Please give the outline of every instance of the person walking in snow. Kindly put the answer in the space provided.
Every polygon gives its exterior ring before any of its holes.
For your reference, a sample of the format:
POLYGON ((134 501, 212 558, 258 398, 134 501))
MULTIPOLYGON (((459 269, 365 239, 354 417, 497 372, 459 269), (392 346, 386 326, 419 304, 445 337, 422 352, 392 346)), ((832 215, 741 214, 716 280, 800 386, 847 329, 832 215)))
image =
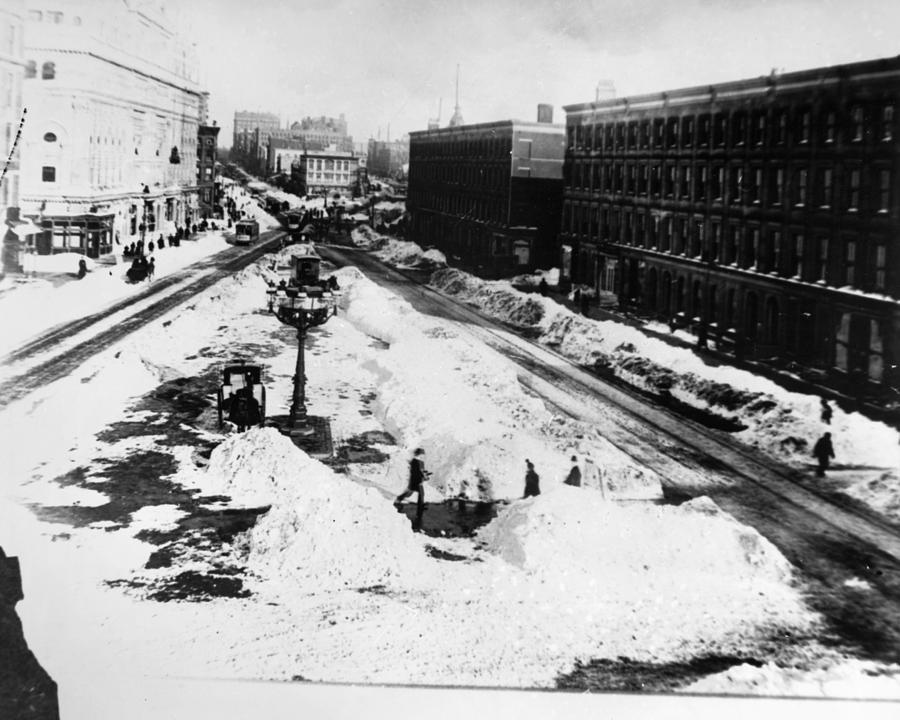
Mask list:
POLYGON ((526 465, 525 486, 523 498, 526 498, 540 495, 539 480, 539 476, 535 470, 534 465, 530 460, 526 458, 526 465))
POLYGON ((395 499, 394 505, 399 509, 403 501, 415 492, 417 495, 417 512, 420 516, 424 509, 424 492, 423 483, 427 478, 429 474, 425 469, 424 463, 425 457, 425 450, 422 448, 417 448, 414 452, 413 457, 409 464, 409 477, 407 489, 395 499))
POLYGON ((833 414, 833 410, 825 398, 821 398, 821 420, 826 424, 830 425, 833 414))
POLYGON ((818 440, 815 445, 813 451, 813 456, 818 459, 817 477, 825 477, 825 472, 829 466, 830 461, 835 455, 831 439, 831 432, 825 432, 818 440))
POLYGON ((577 456, 573 455, 571 458, 572 466, 564 482, 565 484, 577 487, 581 487, 582 481, 582 474, 577 461, 577 456))
POLYGON ((148 282, 152 281, 155 274, 155 258, 151 257, 146 267, 146 278, 148 282))

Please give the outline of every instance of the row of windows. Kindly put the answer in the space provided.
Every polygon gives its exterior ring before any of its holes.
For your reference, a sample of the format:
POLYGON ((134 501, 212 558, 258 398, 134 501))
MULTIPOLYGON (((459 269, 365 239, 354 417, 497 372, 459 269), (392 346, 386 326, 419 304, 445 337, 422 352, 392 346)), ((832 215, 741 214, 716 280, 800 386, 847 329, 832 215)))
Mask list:
MULTIPOLYGON (((55 77, 55 63, 49 61, 43 63, 41 67, 41 78, 45 80, 54 79, 55 77)), ((25 79, 31 79, 37 77, 37 63, 33 60, 29 60, 26 64, 24 75, 25 79)))
POLYGON ((607 241, 755 271, 837 286, 849 286, 878 292, 886 290, 887 248, 883 242, 866 243, 869 258, 862 258, 860 242, 854 238, 845 238, 836 247, 829 235, 817 234, 811 246, 803 229, 785 230, 782 226, 765 228, 712 221, 707 225, 703 218, 627 212, 604 210, 591 212, 592 208, 568 205, 564 216, 563 231, 607 241), (840 268, 834 265, 839 258, 840 268))
POLYGON ((775 208, 786 206, 829 209, 833 207, 848 212, 888 213, 892 205, 892 173, 888 167, 873 166, 864 173, 861 164, 809 168, 755 165, 696 165, 685 163, 624 163, 592 164, 575 162, 564 167, 566 189, 610 196, 629 196, 660 198, 700 203, 710 202, 735 205, 757 205, 775 208))
POLYGON ((604 152, 655 149, 722 148, 726 147, 798 145, 814 143, 827 147, 841 139, 847 143, 861 143, 876 140, 886 142, 893 140, 895 108, 893 104, 870 105, 854 104, 845 113, 831 108, 818 112, 814 119, 812 109, 740 111, 729 114, 725 113, 591 124, 587 125, 572 124, 567 127, 567 146, 569 150, 598 151, 604 152))
POLYGON ((510 136, 492 136, 490 137, 463 137, 425 140, 419 140, 411 144, 409 154, 410 159, 420 160, 431 158, 482 157, 508 157, 510 150, 510 136))
MULTIPOLYGON (((53 24, 63 24, 65 17, 61 11, 52 11, 28 10, 28 20, 35 22, 47 22, 53 24)), ((72 24, 78 26, 82 24, 81 16, 72 16, 72 24)))
POLYGON ((495 164, 491 165, 477 164, 421 163, 415 166, 413 172, 417 181, 426 182, 458 183, 468 186, 480 186, 500 190, 507 184, 509 176, 509 162, 499 165, 495 164))
POLYGON ((423 209, 456 215, 459 221, 475 221, 501 224, 505 223, 505 204, 503 200, 494 198, 472 198, 459 195, 450 195, 443 193, 415 192, 409 195, 409 205, 423 209))

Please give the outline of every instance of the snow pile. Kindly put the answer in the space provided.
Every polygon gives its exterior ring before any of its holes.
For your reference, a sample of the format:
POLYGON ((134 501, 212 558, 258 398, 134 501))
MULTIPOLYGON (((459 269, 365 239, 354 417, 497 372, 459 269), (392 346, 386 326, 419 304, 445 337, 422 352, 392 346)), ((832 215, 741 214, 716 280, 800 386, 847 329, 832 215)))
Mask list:
POLYGON ((83 260, 88 271, 93 271, 97 266, 97 262, 83 254, 75 252, 63 252, 47 255, 25 255, 25 261, 24 272, 53 273, 66 273, 77 274, 79 270, 79 263, 83 260))
POLYGON ((440 251, 433 248, 426 251, 417 244, 409 241, 398 240, 377 232, 367 225, 360 225, 351 231, 351 241, 358 247, 371 251, 383 261, 396 266, 405 267, 413 267, 430 270, 447 267, 446 256, 440 251))
POLYGON ((770 662, 760 667, 744 664, 731 668, 727 671, 703 678, 682 689, 683 692, 709 694, 731 694, 794 697, 817 697, 848 699, 883 700, 900 700, 900 665, 879 665, 871 662, 850 659, 833 666, 812 669, 784 668, 770 662))
MULTIPOLYGON (((400 440, 404 450, 392 458, 386 476, 393 487, 402 486, 406 480, 406 463, 413 447, 425 447, 433 479, 426 487, 426 493, 437 492, 444 496, 488 500, 522 496, 525 457, 530 458, 548 483, 561 482, 567 473, 571 436, 557 437, 542 430, 554 420, 541 401, 524 394, 514 365, 493 350, 473 342, 455 330, 452 323, 439 323, 414 311, 407 302, 354 272, 340 271, 338 275, 343 291, 340 316, 364 333, 389 345, 387 349, 372 353, 362 365, 377 377, 378 395, 374 409, 383 426, 400 440)), ((596 448, 597 464, 606 467, 607 482, 616 496, 634 498, 659 497, 661 481, 653 474, 624 461, 619 452, 596 448)))
MULTIPOLYGON (((504 282, 481 280, 454 268, 436 271, 429 282, 444 293, 468 302, 501 321, 531 329, 539 334, 539 341, 554 348, 576 362, 600 367, 643 389, 653 392, 667 391, 674 397, 697 407, 738 421, 747 426, 747 430, 738 435, 744 442, 762 449, 783 460, 809 463, 811 445, 823 431, 819 418, 819 397, 789 392, 772 382, 751 373, 728 366, 709 367, 690 350, 676 347, 647 336, 638 329, 614 322, 592 320, 576 314, 549 298, 517 291, 504 282)), ((838 463, 872 465, 893 470, 900 467, 900 436, 896 430, 855 413, 846 413, 836 407, 831 427, 838 463)))
POLYGON ((560 268, 552 268, 548 270, 538 269, 534 273, 515 276, 508 281, 514 286, 524 286, 537 287, 543 279, 550 286, 556 287, 559 283, 560 273, 560 268))
POLYGON ((489 550, 522 569, 545 576, 579 574, 603 580, 602 594, 632 593, 636 587, 662 592, 661 582, 666 584, 665 592, 679 594, 679 585, 692 595, 701 591, 718 595, 745 591, 752 586, 764 594, 766 587, 790 583, 792 568, 779 551, 753 528, 742 525, 704 496, 678 506, 638 504, 623 505, 605 502, 600 495, 564 485, 536 498, 516 503, 507 508, 478 534, 489 550))

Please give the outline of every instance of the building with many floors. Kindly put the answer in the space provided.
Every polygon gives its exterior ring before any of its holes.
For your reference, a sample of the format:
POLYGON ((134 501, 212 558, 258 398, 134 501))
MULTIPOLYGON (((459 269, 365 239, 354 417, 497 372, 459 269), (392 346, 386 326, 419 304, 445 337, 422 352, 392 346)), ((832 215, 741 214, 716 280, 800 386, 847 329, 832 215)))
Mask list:
POLYGON ((410 214, 410 239, 423 246, 435 246, 457 263, 485 275, 502 276, 555 262, 563 183, 563 161, 565 150, 564 126, 552 124, 552 107, 541 105, 539 109, 539 123, 510 120, 418 131, 410 134, 410 145, 407 208, 410 214))
POLYGON ((338 118, 322 116, 316 117, 307 117, 290 125, 290 138, 305 142, 309 150, 324 149, 332 147, 341 152, 353 152, 353 139, 348 133, 347 123, 344 115, 340 114, 338 118))
POLYGON ((303 140, 278 138, 270 136, 267 149, 266 169, 265 173, 267 177, 277 174, 290 174, 293 162, 300 159, 306 150, 306 144, 303 140))
POLYGON ((219 187, 216 179, 217 141, 220 129, 214 121, 212 125, 201 124, 198 129, 197 168, 197 179, 200 213, 202 218, 208 218, 217 216, 219 201, 219 187))
POLYGON ((163 3, 116 0, 75 0, 54 6, 30 0, 27 7, 24 96, 29 111, 21 155, 21 213, 46 230, 33 249, 41 253, 74 250, 95 258, 110 254, 117 244, 174 232, 176 225, 190 224, 198 217, 197 147, 202 98, 193 44, 182 35, 163 3))
POLYGON ((395 141, 383 141, 372 139, 368 140, 367 155, 367 169, 374 176, 379 176, 387 178, 400 178, 405 176, 405 169, 409 162, 409 137, 395 141))
POLYGON ((0 238, 3 242, 3 271, 19 269, 19 247, 37 228, 32 224, 21 221, 19 215, 19 198, 20 176, 19 164, 20 150, 20 131, 24 126, 26 116, 24 112, 22 90, 25 67, 23 36, 26 7, 24 0, 11 0, 0 6, 0 176, 0 238))
POLYGON ((300 196, 311 195, 323 195, 330 199, 336 194, 343 196, 356 195, 359 182, 359 169, 358 160, 353 153, 334 150, 308 150, 291 164, 291 190, 300 196))
POLYGON ((897 122, 900 82, 900 57, 645 95, 567 106, 565 187, 561 233, 563 271, 577 282, 616 293, 622 303, 695 330, 702 344, 712 340, 742 357, 789 362, 797 369, 857 393, 900 384, 896 365, 900 356, 900 254, 900 195, 897 191, 900 150, 897 122))

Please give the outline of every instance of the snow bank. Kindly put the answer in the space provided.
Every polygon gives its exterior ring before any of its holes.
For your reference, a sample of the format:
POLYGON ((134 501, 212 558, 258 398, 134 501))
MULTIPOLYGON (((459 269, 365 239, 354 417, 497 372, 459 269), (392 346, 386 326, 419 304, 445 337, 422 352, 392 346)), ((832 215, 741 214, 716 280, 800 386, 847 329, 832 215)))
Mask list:
POLYGON ((399 240, 379 233, 367 225, 361 225, 351 230, 351 241, 358 247, 371 251, 383 261, 393 265, 404 267, 413 267, 431 270, 447 266, 446 256, 437 249, 424 250, 418 244, 408 241, 399 240))
POLYGON ((695 589, 711 584, 722 591, 737 584, 760 587, 791 582, 792 567, 776 548, 753 528, 740 524, 706 497, 697 498, 678 506, 638 504, 623 505, 605 502, 599 494, 563 485, 536 498, 513 503, 478 534, 488 549, 515 565, 533 573, 543 574, 579 572, 603 580, 607 592, 632 592, 633 588, 656 584, 660 578, 695 589))
MULTIPOLYGON (((553 347, 573 361, 587 365, 600 365, 630 383, 651 392, 666 390, 679 399, 697 407, 742 422, 748 428, 737 435, 743 442, 763 450, 781 460, 809 464, 812 445, 825 428, 819 419, 819 397, 790 392, 764 378, 730 366, 710 367, 692 352, 647 336, 639 330, 616 322, 592 320, 572 312, 552 299, 531 293, 521 293, 503 281, 485 281, 456 269, 437 270, 429 283, 444 293, 470 303, 499 320, 537 332, 542 343, 553 347)), ((836 408, 829 429, 833 435, 838 464, 886 467, 894 478, 900 465, 900 433, 882 423, 836 408)))
POLYGON ((900 665, 883 665, 867 661, 846 660, 833 666, 810 669, 780 667, 774 663, 767 663, 761 667, 744 664, 702 679, 682 689, 686 693, 755 695, 768 696, 881 700, 900 700, 900 665))
POLYGON ((257 428, 227 439, 212 452, 206 473, 209 484, 219 492, 231 496, 234 503, 254 507, 271 505, 271 509, 259 520, 249 535, 249 567, 255 572, 294 583, 299 592, 312 593, 349 587, 358 588, 399 583, 404 577, 423 579, 425 555, 409 530, 409 524, 376 489, 359 485, 311 458, 275 429, 257 428))
MULTIPOLYGON (((373 409, 386 429, 400 439, 403 451, 392 458, 386 475, 393 486, 402 487, 406 479, 408 454, 417 446, 425 447, 433 479, 426 487, 426 493, 436 492, 441 496, 489 500, 522 496, 525 458, 530 458, 548 483, 561 482, 568 469, 570 438, 545 434, 541 429, 554 419, 540 401, 523 393, 515 366, 496 352, 472 341, 449 323, 422 316, 405 301, 357 274, 340 274, 342 317, 361 331, 385 343, 390 347, 372 354, 362 364, 378 377, 378 396, 373 409)), ((607 474, 618 497, 657 497, 661 494, 659 478, 624 461, 619 452, 596 446, 597 464, 609 467, 607 474)))

